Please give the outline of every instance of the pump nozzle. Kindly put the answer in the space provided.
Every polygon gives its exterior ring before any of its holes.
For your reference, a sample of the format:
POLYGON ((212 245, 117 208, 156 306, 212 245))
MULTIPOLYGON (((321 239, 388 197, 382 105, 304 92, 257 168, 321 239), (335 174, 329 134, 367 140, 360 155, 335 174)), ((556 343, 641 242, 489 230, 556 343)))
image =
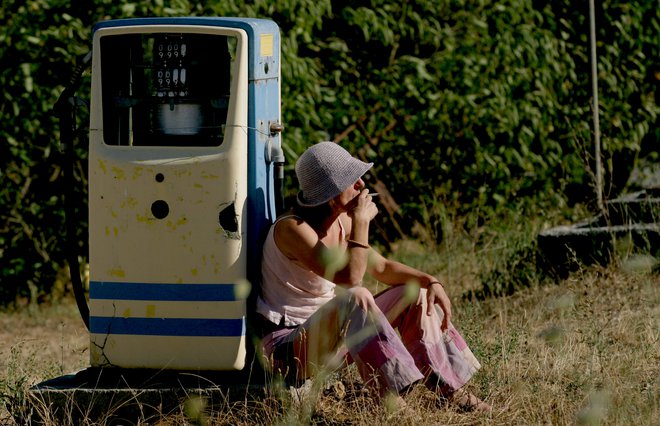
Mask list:
MULTIPOLYGON (((266 155, 266 161, 271 164, 274 164, 274 178, 276 211, 276 215, 279 215, 284 209, 284 169, 285 157, 284 152, 280 143, 273 143, 273 139, 269 138, 266 155)), ((272 123, 270 127, 272 133, 273 126, 276 124, 279 126, 279 131, 282 131, 283 127, 280 123, 272 123)))

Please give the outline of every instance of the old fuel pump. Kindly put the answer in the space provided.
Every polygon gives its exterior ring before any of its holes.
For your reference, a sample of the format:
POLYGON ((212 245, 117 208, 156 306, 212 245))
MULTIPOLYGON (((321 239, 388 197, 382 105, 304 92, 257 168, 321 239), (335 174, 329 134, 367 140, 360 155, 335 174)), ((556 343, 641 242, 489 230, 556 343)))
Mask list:
POLYGON ((282 165, 280 102, 280 38, 278 26, 270 20, 234 18, 187 17, 126 19, 101 22, 94 27, 89 142, 89 304, 90 362, 92 367, 146 368, 188 370, 241 370, 245 365, 250 296, 245 283, 257 284, 262 238, 277 214, 278 167, 282 165))

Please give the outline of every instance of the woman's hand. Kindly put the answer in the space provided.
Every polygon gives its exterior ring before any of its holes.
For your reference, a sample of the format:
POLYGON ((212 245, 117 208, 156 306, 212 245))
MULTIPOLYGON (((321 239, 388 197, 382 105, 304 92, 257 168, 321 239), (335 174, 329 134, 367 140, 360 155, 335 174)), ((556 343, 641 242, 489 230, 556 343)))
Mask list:
POLYGON ((351 287, 350 291, 355 300, 357 305, 367 312, 374 312, 379 310, 379 309, 375 302, 374 298, 372 294, 367 288, 359 286, 351 287))
POLYGON ((427 288, 427 315, 432 315, 433 305, 436 304, 441 308, 444 314, 442 321, 441 328, 442 331, 446 331, 448 328, 451 321, 451 303, 441 283, 437 282, 433 282, 427 288))
POLYGON ((378 213, 378 209, 376 205, 373 201, 368 189, 362 189, 359 195, 355 197, 349 206, 347 213, 355 220, 363 220, 370 222, 378 213))

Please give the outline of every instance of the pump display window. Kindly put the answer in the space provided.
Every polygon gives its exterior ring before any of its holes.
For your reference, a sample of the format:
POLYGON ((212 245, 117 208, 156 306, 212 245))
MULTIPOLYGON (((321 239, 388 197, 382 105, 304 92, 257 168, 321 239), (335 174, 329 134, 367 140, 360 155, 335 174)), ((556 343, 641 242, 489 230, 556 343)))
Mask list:
POLYGON ((101 42, 102 56, 101 71, 104 82, 102 93, 103 119, 103 136, 105 144, 124 146, 218 146, 222 144, 229 105, 232 62, 235 52, 236 41, 234 37, 202 34, 159 34, 127 34, 102 37, 101 42))

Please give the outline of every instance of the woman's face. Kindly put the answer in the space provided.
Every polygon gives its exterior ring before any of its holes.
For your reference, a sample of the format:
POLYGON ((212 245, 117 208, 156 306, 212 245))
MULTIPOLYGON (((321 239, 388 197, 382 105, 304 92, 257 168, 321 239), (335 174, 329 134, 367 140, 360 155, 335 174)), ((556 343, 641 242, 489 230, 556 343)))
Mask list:
POLYGON ((334 199, 334 205, 339 208, 343 211, 347 211, 350 209, 350 205, 354 200, 366 186, 364 181, 360 177, 355 183, 347 188, 339 195, 334 199))

